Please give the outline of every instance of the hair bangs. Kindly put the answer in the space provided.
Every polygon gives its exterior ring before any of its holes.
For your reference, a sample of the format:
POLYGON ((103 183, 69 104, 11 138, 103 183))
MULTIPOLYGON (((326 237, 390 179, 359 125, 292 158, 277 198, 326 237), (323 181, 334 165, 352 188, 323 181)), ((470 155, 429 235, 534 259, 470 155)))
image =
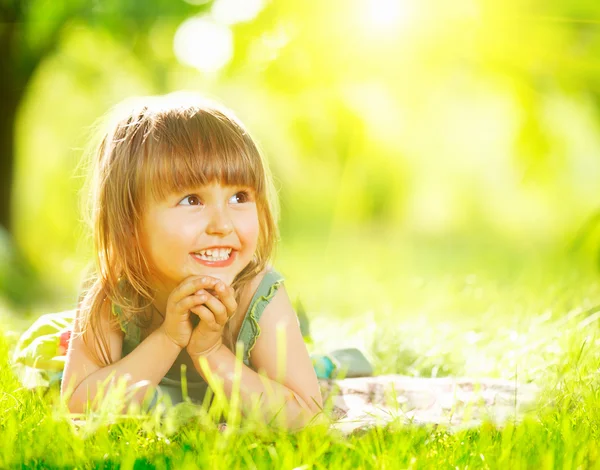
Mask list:
POLYGON ((167 122, 172 125, 156 125, 153 134, 146 141, 144 165, 142 172, 145 176, 143 183, 147 195, 158 201, 163 200, 173 194, 182 194, 202 186, 216 182, 229 186, 239 186, 252 188, 259 195, 264 195, 266 186, 260 153, 246 132, 230 121, 224 121, 211 114, 198 113, 192 117, 187 116, 173 125, 172 119, 167 122))

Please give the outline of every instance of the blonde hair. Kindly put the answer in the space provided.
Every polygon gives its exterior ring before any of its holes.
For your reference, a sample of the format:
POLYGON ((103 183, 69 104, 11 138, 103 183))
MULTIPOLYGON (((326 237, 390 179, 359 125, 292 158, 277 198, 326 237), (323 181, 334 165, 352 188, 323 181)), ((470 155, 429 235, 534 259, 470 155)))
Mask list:
MULTIPOLYGON (((235 278, 232 283, 238 305, 243 288, 272 260, 279 236, 277 225, 279 208, 277 196, 267 162, 244 127, 231 111, 196 94, 182 92, 163 96, 135 98, 125 101, 114 110, 99 143, 91 154, 91 178, 89 186, 89 210, 94 249, 94 267, 92 276, 87 280, 80 301, 82 323, 79 327, 89 348, 88 328, 95 343, 90 349, 99 365, 111 364, 110 346, 99 324, 103 311, 118 305, 125 321, 132 321, 143 328, 148 326, 143 317, 153 300, 149 263, 141 249, 141 219, 148 196, 159 201, 173 192, 181 192, 213 182, 229 185, 249 186, 255 190, 259 225, 258 243, 254 258, 235 278)), ((234 351, 233 339, 228 322, 226 344, 234 351)), ((119 328, 119 319, 110 314, 112 328, 119 328)))

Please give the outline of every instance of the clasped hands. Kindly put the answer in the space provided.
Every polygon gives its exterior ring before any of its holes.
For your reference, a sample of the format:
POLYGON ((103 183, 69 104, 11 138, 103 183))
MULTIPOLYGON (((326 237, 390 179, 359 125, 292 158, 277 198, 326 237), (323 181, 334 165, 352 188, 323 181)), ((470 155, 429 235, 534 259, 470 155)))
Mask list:
POLYGON ((222 343, 222 334, 224 327, 237 309, 234 290, 219 279, 208 276, 190 276, 182 281, 171 293, 167 301, 164 323, 158 328, 181 349, 185 348, 192 359, 196 359, 201 356, 206 356, 218 349, 222 343), (195 328, 192 323, 192 315, 196 315, 200 320, 195 328))

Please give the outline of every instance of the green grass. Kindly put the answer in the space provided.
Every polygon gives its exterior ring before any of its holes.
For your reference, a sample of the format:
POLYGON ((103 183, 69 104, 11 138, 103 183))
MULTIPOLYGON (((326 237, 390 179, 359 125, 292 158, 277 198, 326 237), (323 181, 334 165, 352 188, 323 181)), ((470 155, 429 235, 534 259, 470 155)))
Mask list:
POLYGON ((521 421, 498 428, 487 422, 475 429, 450 432, 442 426, 419 427, 397 423, 345 437, 320 425, 291 434, 247 423, 245 427, 219 432, 209 416, 186 406, 174 407, 163 420, 155 416, 119 417, 107 414, 92 416, 85 425, 75 426, 64 412, 55 393, 44 395, 21 388, 8 365, 9 352, 16 338, 7 331, 20 329, 27 321, 8 314, 8 307, 2 307, 3 334, 0 348, 0 467, 157 468, 462 468, 600 468, 600 430, 599 329, 600 281, 592 266, 564 255, 523 250, 491 250, 475 242, 461 247, 422 243, 390 250, 390 240, 365 242, 361 237, 361 256, 349 257, 347 253, 358 245, 356 238, 340 241, 324 255, 312 246, 283 246, 278 267, 285 273, 291 297, 300 296, 310 314, 315 351, 350 345, 362 347, 374 364, 377 374, 397 373, 416 376, 444 376, 497 377, 539 384, 544 390, 536 406, 521 421), (321 262, 321 270, 310 268, 321 262))

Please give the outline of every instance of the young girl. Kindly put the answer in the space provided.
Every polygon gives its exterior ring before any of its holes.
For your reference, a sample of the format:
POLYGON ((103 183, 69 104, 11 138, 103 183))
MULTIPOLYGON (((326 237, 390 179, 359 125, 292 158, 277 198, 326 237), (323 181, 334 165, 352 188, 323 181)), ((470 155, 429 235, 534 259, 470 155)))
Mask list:
POLYGON ((161 97, 148 97, 125 102, 118 109, 94 154, 91 192, 93 233, 96 273, 81 296, 66 357, 61 393, 66 396, 71 412, 81 412, 91 406, 102 382, 126 378, 128 385, 144 381, 132 400, 141 404, 149 391, 169 395, 174 403, 182 401, 182 364, 187 365, 186 379, 189 398, 200 403, 206 394, 208 379, 199 361, 204 358, 210 374, 221 379, 226 396, 231 397, 237 350, 242 347, 241 392, 242 412, 258 402, 262 415, 268 420, 283 409, 289 427, 303 427, 322 409, 322 399, 319 384, 281 275, 270 266, 277 237, 277 200, 267 163, 240 121, 227 109, 190 94, 174 94, 161 97), (277 369, 282 357, 284 362, 283 374, 277 369), (278 348, 281 334, 285 339, 283 348, 278 348))

